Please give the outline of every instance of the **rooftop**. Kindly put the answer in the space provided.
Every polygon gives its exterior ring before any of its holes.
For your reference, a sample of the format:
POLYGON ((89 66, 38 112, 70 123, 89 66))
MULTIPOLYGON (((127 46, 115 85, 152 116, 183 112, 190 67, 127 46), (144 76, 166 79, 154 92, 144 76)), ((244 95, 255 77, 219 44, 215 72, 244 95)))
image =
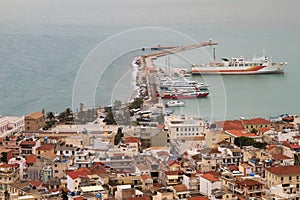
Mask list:
POLYGON ((269 172, 280 176, 291 175, 299 175, 300 173, 300 166, 294 165, 296 166, 279 166, 268 168, 266 168, 266 171, 270 171, 269 172))
POLYGON ((205 173, 207 174, 203 174, 202 177, 212 182, 219 181, 220 179, 216 176, 210 173, 205 173))
POLYGON ((25 118, 29 118, 38 119, 45 116, 44 115, 44 114, 40 112, 34 112, 30 114, 25 117, 25 118))
POLYGON ((42 145, 35 150, 49 151, 54 149, 55 147, 55 145, 49 144, 46 144, 42 145))
POLYGON ((176 185, 172 186, 175 191, 177 192, 181 192, 188 191, 188 188, 183 184, 178 184, 180 185, 176 185))

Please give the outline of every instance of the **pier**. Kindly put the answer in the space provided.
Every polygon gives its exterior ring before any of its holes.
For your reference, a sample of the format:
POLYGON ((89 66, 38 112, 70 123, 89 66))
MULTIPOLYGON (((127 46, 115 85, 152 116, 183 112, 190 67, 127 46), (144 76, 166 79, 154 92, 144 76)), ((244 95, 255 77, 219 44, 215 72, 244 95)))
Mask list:
POLYGON ((172 54, 174 54, 185 51, 207 46, 217 45, 217 43, 210 40, 211 41, 199 43, 185 46, 179 46, 166 49, 156 52, 144 55, 141 55, 139 59, 139 71, 137 77, 137 85, 141 84, 145 79, 148 90, 148 98, 145 102, 145 103, 152 104, 158 104, 158 106, 162 106, 161 100, 157 96, 157 92, 159 89, 156 82, 155 77, 157 70, 153 62, 154 59, 172 54))

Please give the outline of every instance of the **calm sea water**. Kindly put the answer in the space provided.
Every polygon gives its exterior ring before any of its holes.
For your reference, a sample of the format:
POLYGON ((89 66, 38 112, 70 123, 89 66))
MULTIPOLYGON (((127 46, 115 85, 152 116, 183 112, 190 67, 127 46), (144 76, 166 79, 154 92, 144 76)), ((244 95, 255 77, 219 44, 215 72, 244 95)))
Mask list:
MULTIPOLYGON (((30 0, 26 1, 12 0, 0 0, 0 114, 5 115, 23 115, 44 108, 48 111, 60 112, 67 107, 77 108, 81 101, 87 106, 112 104, 117 98, 127 102, 135 93, 133 69, 131 63, 133 58, 142 53, 141 48, 157 45, 179 45, 190 44, 196 41, 207 41, 210 37, 219 42, 217 53, 218 58, 244 55, 248 58, 260 54, 263 50, 275 61, 285 61, 289 62, 284 75, 236 76, 204 77, 205 81, 212 84, 210 98, 189 102, 185 110, 176 110, 177 113, 193 113, 209 119, 215 119, 259 116, 266 117, 285 113, 300 114, 299 77, 300 73, 298 56, 300 41, 298 37, 300 33, 299 15, 300 0, 284 1, 275 0, 257 1, 244 1, 230 0, 225 2, 214 0, 175 0, 151 1, 130 0, 126 1, 116 0, 105 1, 89 0, 30 0)), ((188 52, 169 58, 174 66, 189 67, 191 63, 202 63, 210 59, 211 48, 188 52)), ((156 62, 163 65, 164 57, 156 62)))

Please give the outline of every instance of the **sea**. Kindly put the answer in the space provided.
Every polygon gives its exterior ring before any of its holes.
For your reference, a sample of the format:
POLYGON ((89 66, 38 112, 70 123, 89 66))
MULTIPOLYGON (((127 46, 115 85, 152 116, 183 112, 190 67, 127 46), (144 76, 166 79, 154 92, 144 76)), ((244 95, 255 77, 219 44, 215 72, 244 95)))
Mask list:
MULTIPOLYGON (((229 0, 225 1, 215 0, 155 0, 151 1, 139 0, 28 0, 0 0, 0 115, 23 115, 44 109, 48 112, 60 112, 69 107, 77 111, 81 102, 87 108, 112 104, 117 100, 128 102, 134 98, 138 89, 135 83, 137 69, 132 66, 133 59, 138 56, 150 52, 149 48, 157 45, 168 46, 177 46, 212 40, 218 42, 216 49, 217 58, 241 56, 248 58, 260 55, 264 52, 272 61, 284 61, 288 63, 284 74, 265 75, 203 76, 194 76, 190 78, 211 84, 209 97, 204 99, 188 100, 186 107, 173 110, 177 114, 193 114, 209 120, 215 120, 258 117, 267 118, 284 114, 300 115, 300 78, 299 56, 300 48, 300 1, 260 0, 247 1, 229 0)), ((160 58, 155 61, 157 67, 166 68, 168 59, 170 67, 190 68, 192 64, 201 64, 212 60, 212 47, 206 47, 160 58)))

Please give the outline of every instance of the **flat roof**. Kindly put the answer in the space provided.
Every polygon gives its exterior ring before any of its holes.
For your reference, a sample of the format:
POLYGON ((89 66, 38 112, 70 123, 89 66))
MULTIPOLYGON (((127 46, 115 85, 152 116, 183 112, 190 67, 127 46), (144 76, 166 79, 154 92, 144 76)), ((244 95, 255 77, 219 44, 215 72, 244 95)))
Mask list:
POLYGON ((86 192, 99 191, 103 191, 104 189, 101 185, 97 185, 95 186, 89 186, 81 187, 82 192, 86 192))

